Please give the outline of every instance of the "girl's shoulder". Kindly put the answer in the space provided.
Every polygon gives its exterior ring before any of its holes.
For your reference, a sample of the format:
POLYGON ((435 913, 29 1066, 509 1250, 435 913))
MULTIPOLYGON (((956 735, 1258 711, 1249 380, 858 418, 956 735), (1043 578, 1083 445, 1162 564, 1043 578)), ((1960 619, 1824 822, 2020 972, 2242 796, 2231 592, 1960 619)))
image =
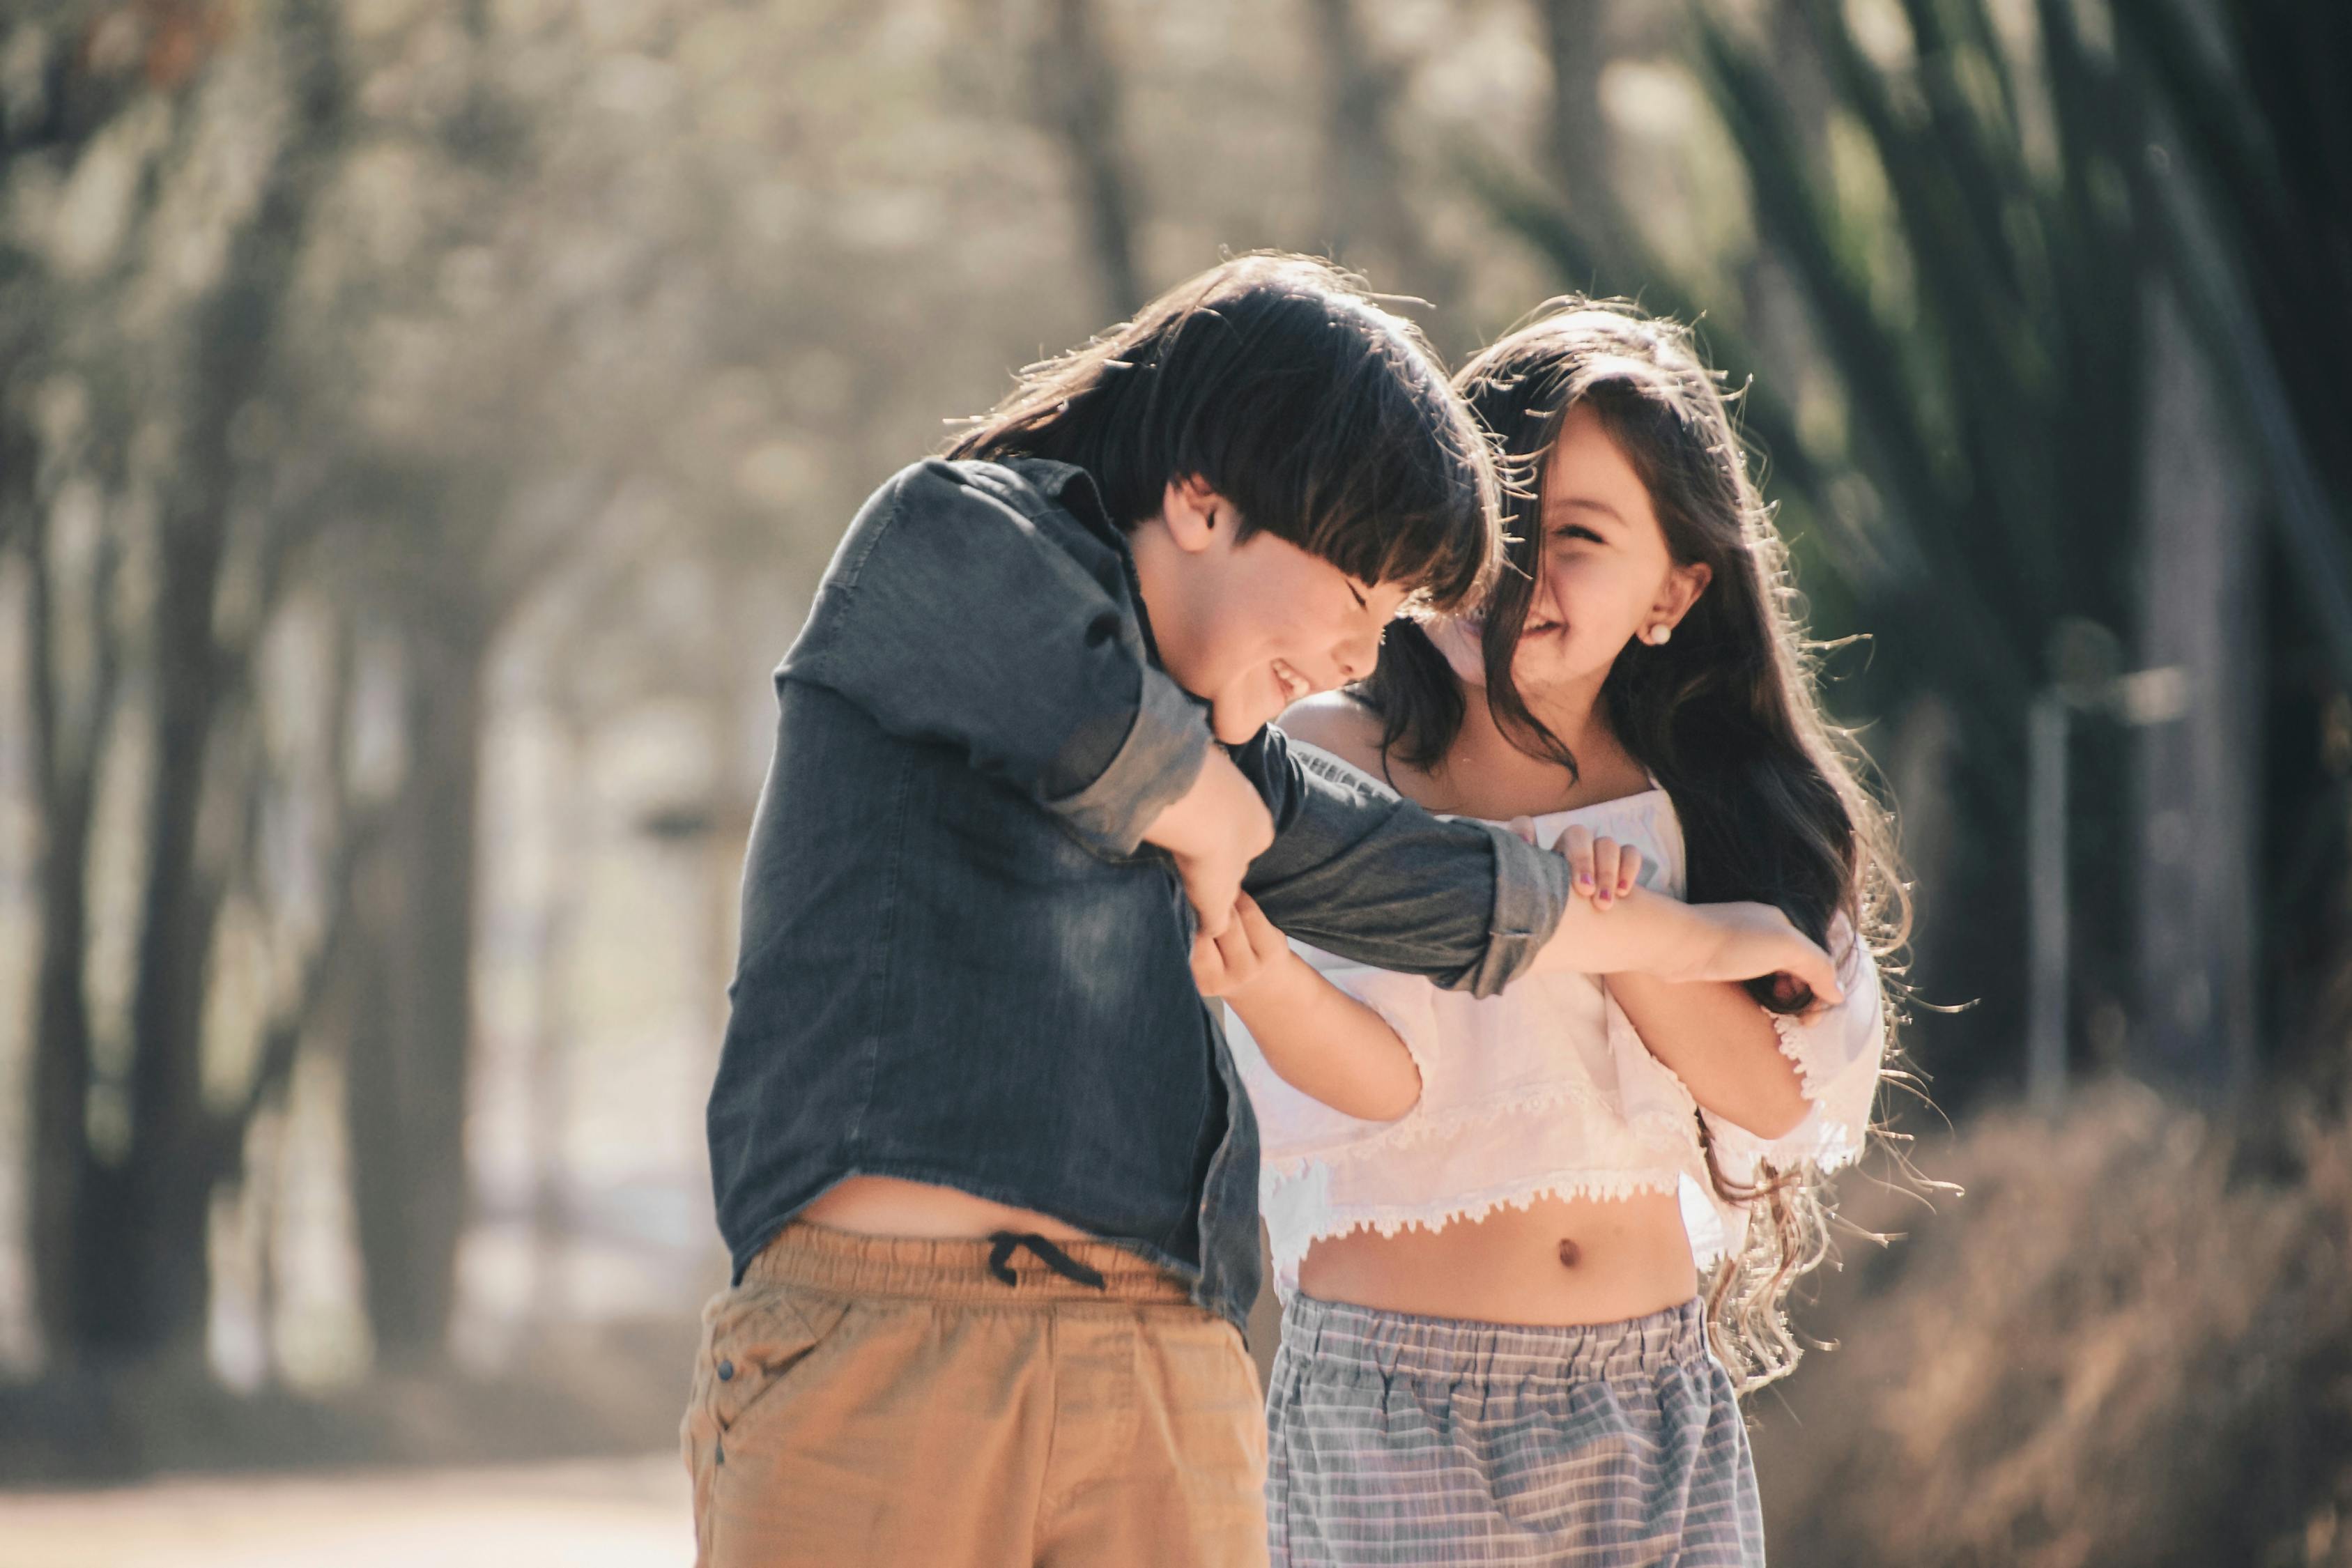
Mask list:
POLYGON ((1369 706, 1346 692, 1335 690, 1306 698, 1285 710, 1275 722, 1288 739, 1330 753, 1375 778, 1386 778, 1389 770, 1381 750, 1382 722, 1369 706))

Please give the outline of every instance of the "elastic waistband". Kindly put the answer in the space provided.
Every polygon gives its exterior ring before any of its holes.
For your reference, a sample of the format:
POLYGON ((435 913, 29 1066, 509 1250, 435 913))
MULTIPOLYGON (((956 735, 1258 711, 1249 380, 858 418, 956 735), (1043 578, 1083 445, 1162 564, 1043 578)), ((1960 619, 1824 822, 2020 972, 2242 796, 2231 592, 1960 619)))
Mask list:
POLYGON ((1139 1303, 1190 1303, 1190 1290, 1177 1277, 1111 1243, 1094 1240, 1053 1243, 1070 1261, 1102 1277, 1100 1288, 1060 1273, 1025 1246, 1004 1249, 990 1239, 942 1239, 868 1236, 799 1220, 785 1227, 747 1267, 743 1281, 784 1284, 836 1294, 992 1303, 1115 1300, 1139 1303), (1014 1275, 1010 1284, 992 1268, 992 1261, 1014 1275))
POLYGON ((1645 1316, 1596 1325, 1527 1326, 1425 1317, 1314 1299, 1295 1292, 1285 1310, 1283 1345, 1322 1361, 1359 1364, 1389 1376, 1497 1384, 1586 1383, 1646 1373, 1706 1358, 1704 1305, 1697 1298, 1645 1316))

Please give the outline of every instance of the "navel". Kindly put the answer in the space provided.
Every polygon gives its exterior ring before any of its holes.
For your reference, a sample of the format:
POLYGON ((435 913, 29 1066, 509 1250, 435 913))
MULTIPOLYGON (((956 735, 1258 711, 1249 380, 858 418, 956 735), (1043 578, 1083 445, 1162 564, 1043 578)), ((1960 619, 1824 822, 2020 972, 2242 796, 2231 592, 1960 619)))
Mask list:
POLYGON ((1581 1257, 1580 1247, 1573 1239, 1562 1238, 1559 1243, 1557 1255, 1562 1267, 1572 1268, 1580 1264, 1581 1257))

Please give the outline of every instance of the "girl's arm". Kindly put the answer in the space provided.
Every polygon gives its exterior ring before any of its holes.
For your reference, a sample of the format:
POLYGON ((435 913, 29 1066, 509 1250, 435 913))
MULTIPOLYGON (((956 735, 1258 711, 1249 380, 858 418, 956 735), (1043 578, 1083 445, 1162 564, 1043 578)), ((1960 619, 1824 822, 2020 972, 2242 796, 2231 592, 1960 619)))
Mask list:
MULTIPOLYGON (((1744 985, 1718 979, 1675 981, 1628 967, 1611 975, 1603 982, 1652 1055, 1674 1071, 1704 1110, 1766 1141, 1780 1138, 1801 1125, 1811 1110, 1802 1074, 1783 1047, 1779 1029, 1744 985)), ((1596 914, 1637 893, 1643 862, 1638 851, 1570 826, 1556 847, 1570 865, 1574 890, 1590 898, 1596 914)), ((1532 840, 1532 823, 1513 823, 1514 829, 1532 840)))
POLYGON ((1805 984, 1826 1004, 1842 1002, 1845 992, 1829 955, 1800 932, 1781 911, 1765 904, 1742 902, 1686 905, 1668 896, 1637 886, 1603 907, 1589 897, 1570 897, 1552 938, 1536 956, 1531 973, 1571 972, 1615 976, 1636 973, 1672 983, 1727 982, 1785 972, 1805 984))
POLYGON ((1611 976, 1604 983, 1651 1054, 1675 1073, 1703 1109, 1768 1142, 1797 1129, 1811 1110, 1797 1067, 1783 1051, 1771 1018, 1741 984, 1717 982, 1678 984, 1630 971, 1611 976))
POLYGON ((1413 1108, 1422 1091, 1420 1070, 1399 1036, 1374 1010, 1343 992, 1300 958, 1247 894, 1242 894, 1223 935, 1196 938, 1192 967, 1203 996, 1221 996, 1234 1008, 1273 1071, 1294 1088, 1345 1114, 1367 1121, 1394 1121, 1413 1108))
POLYGON ((1883 992, 1874 956, 1843 914, 1832 921, 1830 945, 1839 955, 1844 1001, 1816 1006, 1801 1015, 1765 1012, 1734 987, 1655 987, 1638 979, 1629 987, 1613 976, 1607 984, 1646 1047, 1682 1078, 1706 1116, 1725 1173, 1735 1182, 1746 1182, 1762 1160, 1786 1170, 1800 1163, 1825 1171, 1856 1159, 1866 1144, 1887 1040, 1883 992), (1757 1044, 1759 1020, 1772 1047, 1757 1044))

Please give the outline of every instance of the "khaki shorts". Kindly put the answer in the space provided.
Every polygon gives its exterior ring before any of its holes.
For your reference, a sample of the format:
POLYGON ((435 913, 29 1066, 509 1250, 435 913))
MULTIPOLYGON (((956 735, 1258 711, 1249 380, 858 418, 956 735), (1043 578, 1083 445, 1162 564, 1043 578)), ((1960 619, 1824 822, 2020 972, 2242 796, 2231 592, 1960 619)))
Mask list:
POLYGON ((1122 1249, 1102 1243, 1069 1243, 1059 1250, 1100 1287, 1065 1277, 1034 1253, 978 1241, 867 1237, 801 1222, 786 1228, 732 1288, 710 1302, 681 1441, 692 1479, 699 1568, 883 1565, 1263 1564, 1265 1426, 1255 1371, 1236 1330, 1189 1300, 1181 1282, 1122 1249))

